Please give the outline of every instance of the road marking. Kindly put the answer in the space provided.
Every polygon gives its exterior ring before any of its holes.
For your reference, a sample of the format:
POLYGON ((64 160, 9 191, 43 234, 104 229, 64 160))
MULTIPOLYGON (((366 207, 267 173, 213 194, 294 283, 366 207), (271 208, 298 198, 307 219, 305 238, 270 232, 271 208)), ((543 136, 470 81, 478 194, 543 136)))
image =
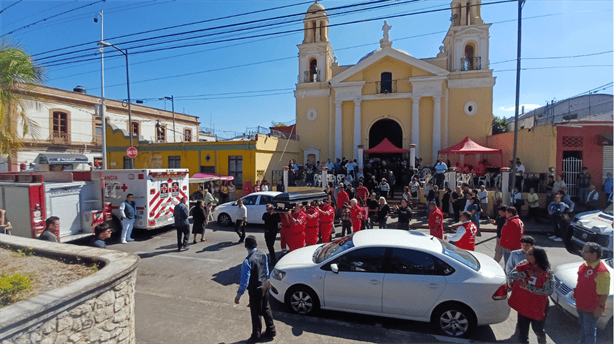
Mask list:
MULTIPOLYGON (((196 257, 182 256, 170 254, 161 254, 155 257, 167 257, 185 259, 192 260, 196 260, 212 262, 222 262, 224 261, 220 259, 208 258, 200 258, 196 257)), ((137 255, 144 254, 148 254, 157 253, 155 252, 144 252, 139 251, 133 253, 137 255)))

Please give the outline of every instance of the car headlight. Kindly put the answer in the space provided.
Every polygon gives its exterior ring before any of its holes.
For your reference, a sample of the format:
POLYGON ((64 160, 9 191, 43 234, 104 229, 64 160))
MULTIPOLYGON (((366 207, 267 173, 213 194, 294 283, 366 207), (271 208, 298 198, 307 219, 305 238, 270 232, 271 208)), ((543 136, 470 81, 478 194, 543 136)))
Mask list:
POLYGON ((275 268, 275 270, 274 268, 271 274, 271 277, 279 281, 280 281, 285 277, 286 273, 283 271, 279 270, 275 268))

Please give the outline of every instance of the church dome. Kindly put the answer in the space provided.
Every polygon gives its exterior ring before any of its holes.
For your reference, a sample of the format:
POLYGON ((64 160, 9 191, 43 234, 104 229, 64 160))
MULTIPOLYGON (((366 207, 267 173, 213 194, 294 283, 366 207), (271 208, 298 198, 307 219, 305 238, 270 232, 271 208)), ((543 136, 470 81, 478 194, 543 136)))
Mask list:
MULTIPOLYGON (((357 63, 357 64, 368 58, 383 49, 379 48, 368 53, 361 58, 357 63)), ((408 52, 405 51, 400 49, 392 48, 393 49, 401 53, 406 55, 411 56, 408 52)))
POLYGON ((306 14, 308 15, 311 14, 316 14, 317 12, 322 11, 326 14, 325 12, 325 8, 319 3, 317 1, 309 7, 306 14))

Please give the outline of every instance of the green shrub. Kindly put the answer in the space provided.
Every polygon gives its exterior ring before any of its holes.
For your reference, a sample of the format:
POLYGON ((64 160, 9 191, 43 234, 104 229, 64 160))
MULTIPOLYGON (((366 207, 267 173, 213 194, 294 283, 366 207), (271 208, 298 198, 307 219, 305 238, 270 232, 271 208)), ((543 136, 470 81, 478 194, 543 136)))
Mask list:
POLYGON ((12 275, 4 275, 0 276, 0 305, 3 306, 16 302, 19 298, 20 292, 30 289, 30 279, 24 275, 18 274, 14 274, 12 275))

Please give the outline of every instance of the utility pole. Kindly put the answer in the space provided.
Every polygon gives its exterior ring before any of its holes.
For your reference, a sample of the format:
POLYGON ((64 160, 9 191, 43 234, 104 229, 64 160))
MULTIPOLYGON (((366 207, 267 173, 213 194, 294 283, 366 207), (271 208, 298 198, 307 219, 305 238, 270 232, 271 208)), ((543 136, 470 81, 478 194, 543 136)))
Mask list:
POLYGON ((514 129, 514 134, 513 157, 511 171, 512 175, 511 181, 512 189, 515 185, 516 179, 516 167, 518 135, 518 126, 519 108, 520 86, 521 57, 521 39, 522 17, 522 9, 524 4, 526 0, 518 0, 518 18, 517 41, 517 60, 516 83, 515 108, 514 129))
MULTIPOLYGON (((104 47, 99 45, 99 50, 101 57, 101 98, 100 111, 102 130, 102 170, 107 170, 107 163, 106 140, 106 125, 105 106, 104 83, 104 47)), ((101 41, 104 41, 103 36, 104 38, 103 10, 101 10, 99 14, 101 23, 101 41)), ((96 23, 97 19, 95 16, 94 20, 96 23)))
MULTIPOLYGON (((172 95, 169 97, 166 96, 158 99, 163 100, 171 100, 172 104, 172 108, 173 124, 173 142, 176 142, 176 137, 175 124, 175 120, 174 101, 174 96, 172 95)), ((184 111, 185 113, 185 108, 184 111)))

